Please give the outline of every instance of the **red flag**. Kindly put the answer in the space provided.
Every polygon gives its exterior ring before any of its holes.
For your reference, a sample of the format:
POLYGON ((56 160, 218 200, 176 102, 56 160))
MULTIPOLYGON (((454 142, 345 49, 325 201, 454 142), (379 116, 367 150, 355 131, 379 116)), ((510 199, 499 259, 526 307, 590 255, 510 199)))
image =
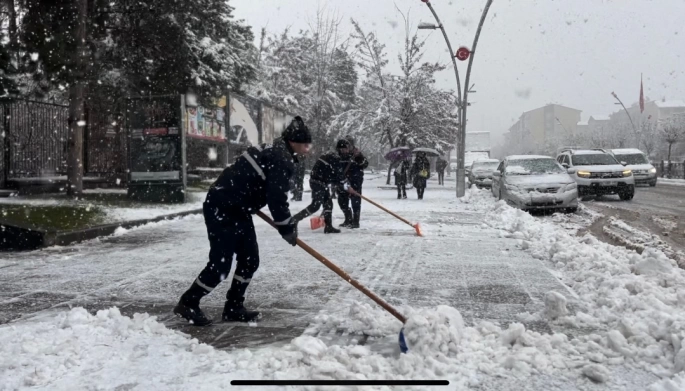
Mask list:
POLYGON ((640 93, 639 102, 641 113, 644 111, 644 98, 643 89, 642 74, 641 77, 641 82, 640 93))

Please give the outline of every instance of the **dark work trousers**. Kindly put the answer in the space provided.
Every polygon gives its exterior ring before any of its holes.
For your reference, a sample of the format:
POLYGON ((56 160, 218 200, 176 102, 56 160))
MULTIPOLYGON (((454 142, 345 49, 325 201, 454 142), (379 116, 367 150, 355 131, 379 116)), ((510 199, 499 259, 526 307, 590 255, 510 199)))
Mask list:
MULTIPOLYGON (((362 201, 361 197, 344 192, 340 192, 338 195, 338 203, 341 209, 344 213, 346 217, 352 217, 356 220, 358 220, 360 215, 362 201), (350 210, 350 201, 351 203, 351 213, 350 210)), ((362 188, 363 180, 353 179, 350 181, 350 185, 354 190, 360 194, 362 194, 362 188)))
POLYGON ((240 211, 228 214, 221 214, 215 206, 205 203, 203 208, 210 246, 209 261, 197 278, 196 283, 208 291, 212 290, 228 277, 235 256, 236 270, 226 297, 227 301, 234 305, 242 305, 247 287, 259 266, 259 250, 254 225, 250 214, 240 211))
POLYGON ((397 185, 398 193, 398 199, 403 198, 407 198, 406 191, 406 184, 404 183, 402 183, 397 185))
POLYGON ((323 214, 328 226, 332 220, 332 212, 333 204, 330 190, 327 185, 321 182, 313 180, 310 180, 310 186, 312 193, 312 199, 311 204, 304 209, 293 216, 293 220, 297 222, 301 221, 315 213, 323 206, 323 214))
POLYGON ((444 171, 438 171, 438 175, 439 183, 440 185, 444 185, 444 171))

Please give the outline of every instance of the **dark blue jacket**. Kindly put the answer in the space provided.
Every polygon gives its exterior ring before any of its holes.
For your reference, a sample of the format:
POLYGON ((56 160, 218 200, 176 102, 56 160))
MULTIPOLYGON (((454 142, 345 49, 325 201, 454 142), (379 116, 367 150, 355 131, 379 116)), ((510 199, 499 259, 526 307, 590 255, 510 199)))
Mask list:
POLYGON ((321 185, 326 186, 329 184, 333 184, 337 186, 341 185, 345 179, 341 168, 340 157, 337 153, 331 152, 327 152, 319 157, 312 168, 310 180, 321 185))
POLYGON ((286 142, 278 138, 272 145, 264 145, 260 147, 251 147, 236 160, 235 164, 225 169, 216 181, 211 186, 205 202, 217 207, 220 213, 225 215, 238 214, 254 214, 268 204, 272 217, 282 235, 291 233, 294 229, 290 224, 291 216, 288 200, 289 182, 295 171, 296 158, 294 153, 286 142))
POLYGON ((369 163, 365 156, 360 153, 356 156, 351 156, 347 158, 341 158, 340 162, 343 173, 348 180, 352 183, 356 183, 363 182, 364 170, 368 167, 369 163))

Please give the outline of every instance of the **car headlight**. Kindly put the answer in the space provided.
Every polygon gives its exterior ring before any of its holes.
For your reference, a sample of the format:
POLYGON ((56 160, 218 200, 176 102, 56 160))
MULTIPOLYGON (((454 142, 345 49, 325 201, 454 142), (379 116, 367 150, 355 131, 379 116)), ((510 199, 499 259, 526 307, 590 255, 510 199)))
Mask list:
POLYGON ((564 192, 575 190, 577 189, 577 183, 573 182, 575 183, 568 184, 564 189, 564 192))
POLYGON ((633 175, 632 172, 632 170, 624 170, 623 172, 623 176, 625 177, 629 177, 633 175))
POLYGON ((651 173, 656 173, 657 171, 657 169, 653 167, 649 169, 648 172, 651 173))
POLYGON ((578 171, 577 174, 578 177, 587 178, 589 178, 591 175, 591 173, 586 171, 578 171))

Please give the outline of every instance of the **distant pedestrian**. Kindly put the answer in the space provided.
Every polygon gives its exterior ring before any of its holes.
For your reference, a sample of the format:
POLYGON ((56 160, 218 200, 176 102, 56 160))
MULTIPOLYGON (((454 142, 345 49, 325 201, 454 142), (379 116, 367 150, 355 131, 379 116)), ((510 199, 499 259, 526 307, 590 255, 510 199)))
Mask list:
POLYGON ((423 199, 424 192, 427 185, 427 181, 430 176, 430 163, 427 157, 425 152, 418 152, 411 171, 413 174, 413 184, 417 191, 417 195, 419 200, 423 199))
POLYGON ((439 185, 443 185, 444 187, 444 178, 445 170, 448 166, 448 162, 444 159, 442 157, 438 157, 437 161, 436 162, 436 170, 438 175, 439 185))
POLYGON ((394 173, 395 179, 395 184, 397 187, 398 194, 397 199, 407 199, 406 190, 406 185, 408 181, 409 172, 411 168, 411 164, 408 159, 402 161, 399 166, 395 169, 394 173))

